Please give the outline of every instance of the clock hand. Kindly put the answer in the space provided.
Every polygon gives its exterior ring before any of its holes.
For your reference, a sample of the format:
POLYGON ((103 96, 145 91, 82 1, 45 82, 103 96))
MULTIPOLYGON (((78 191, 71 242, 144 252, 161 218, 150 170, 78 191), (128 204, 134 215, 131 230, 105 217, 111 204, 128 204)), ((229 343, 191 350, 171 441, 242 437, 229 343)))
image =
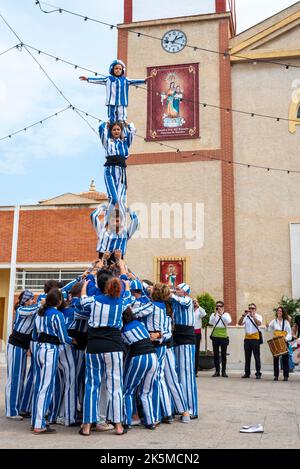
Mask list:
POLYGON ((171 42, 173 43, 181 39, 183 39, 183 36, 179 36, 181 37, 176 37, 174 41, 171 42))

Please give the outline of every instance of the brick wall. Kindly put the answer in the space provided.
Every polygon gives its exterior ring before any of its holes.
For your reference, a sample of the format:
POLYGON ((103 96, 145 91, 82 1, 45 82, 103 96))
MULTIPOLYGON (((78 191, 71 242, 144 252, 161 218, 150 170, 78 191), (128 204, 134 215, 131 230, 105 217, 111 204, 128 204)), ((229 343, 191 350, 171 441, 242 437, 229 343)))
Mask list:
POLYGON ((17 256, 17 262, 78 262, 92 260, 96 257, 96 236, 91 224, 90 219, 91 208, 85 208, 73 209, 24 210, 20 212, 18 249, 17 256))
POLYGON ((14 211, 1 211, 0 214, 0 262, 11 262, 11 251, 12 243, 13 227, 14 211))

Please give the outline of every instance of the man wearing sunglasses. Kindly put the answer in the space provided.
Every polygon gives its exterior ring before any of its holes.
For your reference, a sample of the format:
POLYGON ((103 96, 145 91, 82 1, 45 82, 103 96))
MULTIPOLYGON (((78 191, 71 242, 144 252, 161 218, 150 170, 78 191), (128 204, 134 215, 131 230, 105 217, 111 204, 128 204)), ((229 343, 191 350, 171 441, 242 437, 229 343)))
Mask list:
POLYGON ((245 351, 245 373, 241 378, 250 378, 251 370, 251 357, 253 352, 255 361, 256 373, 256 379, 260 379, 261 377, 260 345, 261 341, 259 327, 262 323, 262 316, 256 312, 256 305, 253 303, 248 305, 248 310, 245 310, 243 314, 238 323, 240 326, 245 325, 244 353, 245 351))

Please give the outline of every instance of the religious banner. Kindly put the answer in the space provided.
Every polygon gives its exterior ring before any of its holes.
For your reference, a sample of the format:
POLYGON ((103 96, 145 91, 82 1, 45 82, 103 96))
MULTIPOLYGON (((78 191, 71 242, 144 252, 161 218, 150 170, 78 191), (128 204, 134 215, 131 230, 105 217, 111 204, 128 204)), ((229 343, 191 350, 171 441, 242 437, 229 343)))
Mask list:
POLYGON ((171 288, 175 288, 179 284, 183 282, 183 276, 184 260, 160 260, 159 262, 160 278, 160 282, 167 284, 171 288))
POLYGON ((147 68, 147 76, 153 76, 148 82, 148 91, 147 136, 147 141, 160 140, 176 140, 199 137, 199 64, 182 64, 181 65, 150 67, 147 68))

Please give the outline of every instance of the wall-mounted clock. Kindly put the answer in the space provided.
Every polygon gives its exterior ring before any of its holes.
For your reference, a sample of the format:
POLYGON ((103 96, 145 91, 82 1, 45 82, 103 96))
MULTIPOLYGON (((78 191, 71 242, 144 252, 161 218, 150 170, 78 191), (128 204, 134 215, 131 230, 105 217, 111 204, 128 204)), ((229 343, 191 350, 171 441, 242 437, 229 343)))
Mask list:
POLYGON ((162 38, 161 43, 164 50, 169 53, 175 53, 179 52, 184 49, 187 43, 187 37, 185 33, 179 30, 171 30, 167 32, 166 32, 162 38))

